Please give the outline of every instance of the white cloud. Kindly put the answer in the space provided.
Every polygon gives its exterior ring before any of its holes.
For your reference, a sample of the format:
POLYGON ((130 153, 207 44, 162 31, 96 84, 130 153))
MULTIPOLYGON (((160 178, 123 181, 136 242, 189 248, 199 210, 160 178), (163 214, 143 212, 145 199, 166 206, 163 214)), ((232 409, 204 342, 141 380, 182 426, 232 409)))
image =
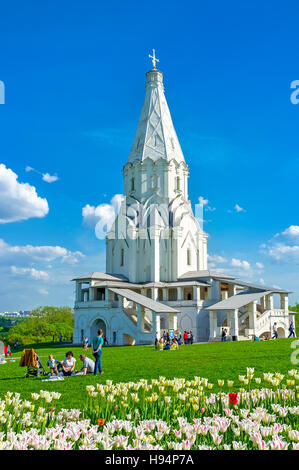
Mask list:
POLYGON ((238 213, 242 212, 246 212, 247 211, 238 204, 235 204, 234 209, 232 210, 228 210, 229 213, 235 212, 238 213))
POLYGON ((121 204, 125 197, 121 194, 114 195, 109 204, 105 203, 101 204, 96 207, 88 204, 82 208, 83 223, 90 228, 95 228, 98 223, 102 228, 106 226, 108 231, 109 231, 119 211, 121 204))
POLYGON ((46 173, 42 175, 42 179, 46 182, 51 183, 56 182, 59 178, 55 175, 51 175, 48 173, 46 173))
POLYGON ((34 268, 22 268, 14 266, 11 266, 11 271, 13 274, 25 276, 37 280, 48 280, 49 276, 47 272, 46 271, 38 270, 34 268))
POLYGON ((260 262, 256 262, 256 267, 259 269, 263 269, 264 267, 264 265, 260 262))
POLYGON ((250 270, 251 267, 249 262, 245 260, 242 261, 238 259, 233 258, 231 261, 231 266, 241 268, 245 270, 246 271, 250 270))
POLYGON ((40 289, 37 291, 41 294, 45 295, 49 295, 49 292, 45 289, 40 289))
POLYGON ((204 206, 208 204, 209 200, 208 202, 208 199, 203 199, 205 198, 201 196, 197 199, 199 200, 199 204, 204 206))
POLYGON ((46 216, 49 211, 48 203, 46 199, 38 196, 35 187, 34 187, 27 183, 20 183, 18 180, 18 175, 8 168, 3 164, 0 164, 0 224, 24 220, 35 217, 40 218, 46 216))
POLYGON ((234 208, 235 208, 236 212, 246 212, 244 208, 243 208, 237 204, 236 204, 234 208))
POLYGON ((210 200, 203 198, 205 197, 200 196, 198 199, 199 203, 199 205, 203 207, 205 211, 214 211, 217 209, 214 207, 212 207, 208 205, 209 201, 210 200))
POLYGON ((208 264, 209 268, 214 268, 218 265, 227 262, 227 259, 222 256, 218 255, 209 255, 208 253, 208 264))
POLYGON ((73 252, 63 247, 57 246, 36 246, 28 245, 14 246, 7 243, 2 239, 0 239, 0 264, 5 264, 12 263, 20 265, 36 262, 51 262, 58 259, 65 263, 72 264, 76 263, 85 256, 79 251, 75 251, 73 252))
POLYGON ((31 171, 36 173, 42 176, 42 180, 48 183, 52 183, 57 181, 59 179, 57 175, 51 175, 48 173, 43 173, 29 166, 26 166, 25 171, 27 172, 31 172, 31 171))
POLYGON ((294 264, 299 264, 299 226, 293 225, 281 232, 276 234, 269 242, 261 245, 262 252, 263 252, 273 259, 275 261, 279 263, 294 264))
POLYGON ((299 226, 291 225, 291 226, 287 228, 287 229, 280 233, 278 233, 272 238, 278 239, 283 241, 287 241, 292 244, 299 244, 299 226))

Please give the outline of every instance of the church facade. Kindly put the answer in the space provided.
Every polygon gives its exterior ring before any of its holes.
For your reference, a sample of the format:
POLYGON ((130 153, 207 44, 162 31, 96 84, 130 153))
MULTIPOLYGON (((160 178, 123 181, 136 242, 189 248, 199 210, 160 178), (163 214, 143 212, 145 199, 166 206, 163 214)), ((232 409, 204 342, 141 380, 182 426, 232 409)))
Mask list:
POLYGON ((277 324, 279 336, 286 337, 289 323, 293 318, 288 309, 288 291, 246 283, 232 276, 228 276, 207 270, 207 234, 202 230, 200 217, 194 215, 188 195, 188 180, 189 170, 176 134, 165 97, 162 72, 156 69, 156 59, 154 54, 153 69, 146 74, 146 93, 136 133, 128 159, 123 169, 124 181, 124 199, 114 223, 106 237, 106 273, 94 272, 76 278, 75 319, 74 343, 80 343, 84 336, 93 337, 99 327, 103 329, 109 343, 117 345, 138 344, 153 344, 157 330, 159 334, 168 329, 192 331, 195 341, 220 341, 222 326, 226 327, 231 339, 248 339, 255 335, 259 336, 272 333, 273 324, 277 324), (279 308, 274 308, 274 295, 279 297, 279 308))

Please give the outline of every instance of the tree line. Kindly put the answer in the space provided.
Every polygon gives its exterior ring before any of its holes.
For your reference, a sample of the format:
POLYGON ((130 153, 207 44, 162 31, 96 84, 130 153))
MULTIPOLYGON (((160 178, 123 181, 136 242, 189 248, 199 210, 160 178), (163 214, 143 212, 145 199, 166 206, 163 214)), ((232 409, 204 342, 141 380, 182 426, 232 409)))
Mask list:
POLYGON ((14 345, 16 341, 21 345, 31 344, 44 342, 57 341, 61 338, 64 340, 68 340, 72 337, 74 329, 74 318, 72 308, 67 306, 59 307, 45 306, 43 307, 38 307, 31 312, 31 316, 10 328, 6 335, 1 339, 7 344, 14 345))

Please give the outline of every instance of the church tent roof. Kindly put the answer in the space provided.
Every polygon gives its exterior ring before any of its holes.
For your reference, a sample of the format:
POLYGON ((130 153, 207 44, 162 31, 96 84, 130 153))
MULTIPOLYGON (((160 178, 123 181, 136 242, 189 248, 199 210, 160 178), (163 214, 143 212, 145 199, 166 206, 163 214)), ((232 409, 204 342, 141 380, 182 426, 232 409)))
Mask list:
POLYGON ((132 163, 137 160, 144 162, 148 158, 155 162, 161 159, 165 160, 169 162, 173 160, 179 163, 185 162, 181 147, 175 131, 166 99, 164 94, 163 77, 163 73, 157 69, 153 69, 146 74, 147 81, 146 86, 146 94, 133 144, 128 159, 128 163, 132 163))
POLYGON ((258 289, 262 291, 266 291, 264 290, 270 291, 273 293, 290 293, 290 291, 285 290, 278 288, 272 287, 268 287, 261 285, 259 285, 242 281, 238 279, 230 280, 222 278, 221 277, 220 281, 224 283, 233 284, 240 287, 246 287, 254 289, 258 289))
POLYGON ((271 293, 271 291, 260 291, 256 292, 246 293, 241 292, 234 296, 232 296, 213 305, 206 307, 207 310, 233 310, 238 309, 260 298, 261 297, 271 293))

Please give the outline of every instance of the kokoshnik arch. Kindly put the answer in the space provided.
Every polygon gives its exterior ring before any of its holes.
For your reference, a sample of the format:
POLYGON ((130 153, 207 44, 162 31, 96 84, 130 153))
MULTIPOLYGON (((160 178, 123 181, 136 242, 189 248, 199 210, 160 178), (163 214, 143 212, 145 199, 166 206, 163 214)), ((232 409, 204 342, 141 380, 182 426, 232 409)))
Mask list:
POLYGON ((146 93, 136 133, 128 159, 123 169, 125 198, 112 227, 106 237, 106 273, 94 272, 76 278, 75 320, 74 343, 80 343, 84 335, 91 337, 99 326, 103 329, 110 344, 152 344, 156 333, 168 329, 192 330, 196 341, 220 341, 222 325, 226 327, 232 339, 248 339, 255 335, 271 334, 274 322, 277 323, 279 336, 285 337, 294 314, 288 310, 288 297, 289 291, 247 283, 234 277, 207 270, 207 235, 194 215, 188 195, 188 180, 189 170, 174 128, 164 92, 163 73, 156 68, 157 59, 153 49, 153 68, 146 75, 146 93), (280 308, 274 308, 273 294, 280 295, 280 308))

